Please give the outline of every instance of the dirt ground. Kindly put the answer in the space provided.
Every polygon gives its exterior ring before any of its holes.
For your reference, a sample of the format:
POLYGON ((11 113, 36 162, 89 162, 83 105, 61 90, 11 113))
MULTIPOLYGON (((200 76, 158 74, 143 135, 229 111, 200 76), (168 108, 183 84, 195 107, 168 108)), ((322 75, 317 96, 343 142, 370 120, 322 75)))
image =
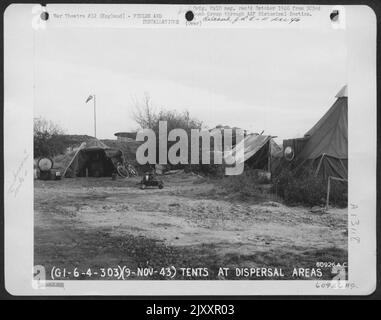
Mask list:
MULTIPOLYGON (((81 272, 65 276, 71 279, 96 279, 105 277, 99 270, 123 266, 128 267, 122 271, 128 279, 249 279, 247 274, 232 272, 224 276, 217 274, 219 267, 240 268, 278 268, 283 270, 283 279, 332 279, 331 268, 322 269, 323 276, 307 273, 292 274, 295 268, 308 268, 316 271, 318 262, 343 263, 347 261, 347 209, 332 209, 327 213, 314 213, 308 208, 286 206, 281 203, 267 200, 243 201, 234 200, 213 181, 189 174, 163 176, 165 187, 161 190, 156 188, 140 190, 138 186, 139 178, 119 179, 115 181, 110 178, 89 178, 67 179, 60 181, 35 181, 35 265, 44 265, 51 277, 50 271, 59 268, 66 271, 76 268, 81 272), (163 268, 175 266, 176 274, 161 273, 163 268), (152 268, 155 272, 147 276, 134 271, 152 268)), ((280 275, 266 274, 266 278, 279 279, 280 275)), ((264 275, 250 274, 250 279, 257 279, 264 275)), ((113 272, 106 275, 106 279, 115 279, 113 272)))

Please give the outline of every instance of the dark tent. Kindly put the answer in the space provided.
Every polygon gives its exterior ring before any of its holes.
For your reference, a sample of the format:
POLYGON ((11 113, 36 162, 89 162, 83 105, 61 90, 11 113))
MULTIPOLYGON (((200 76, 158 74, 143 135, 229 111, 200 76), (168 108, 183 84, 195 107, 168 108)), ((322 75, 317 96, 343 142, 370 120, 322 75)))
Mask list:
POLYGON ((320 120, 305 134, 303 139, 284 140, 284 148, 291 146, 295 153, 295 160, 300 166, 305 165, 311 165, 314 169, 316 175, 321 175, 325 178, 332 176, 347 179, 348 157, 348 108, 347 87, 345 86, 336 96, 337 100, 320 120))
POLYGON ((238 144, 229 152, 225 156, 225 162, 230 164, 235 163, 235 164, 244 162, 246 167, 253 169, 259 169, 267 171, 273 171, 272 163, 275 158, 281 158, 281 148, 277 145, 272 136, 267 135, 249 134, 238 144))
POLYGON ((110 148, 102 142, 96 139, 93 139, 89 141, 82 143, 74 155, 64 172, 64 177, 104 177, 111 176, 116 170, 117 162, 123 162, 123 153, 119 150, 110 148))

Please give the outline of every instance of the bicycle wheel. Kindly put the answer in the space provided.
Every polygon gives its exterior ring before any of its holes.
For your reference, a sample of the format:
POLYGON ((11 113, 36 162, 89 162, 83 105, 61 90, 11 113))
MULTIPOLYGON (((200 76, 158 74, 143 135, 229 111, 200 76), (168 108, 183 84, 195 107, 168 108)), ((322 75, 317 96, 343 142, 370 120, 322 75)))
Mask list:
POLYGON ((125 178, 129 177, 129 173, 127 169, 123 166, 119 166, 118 165, 117 170, 118 175, 124 178, 125 178))

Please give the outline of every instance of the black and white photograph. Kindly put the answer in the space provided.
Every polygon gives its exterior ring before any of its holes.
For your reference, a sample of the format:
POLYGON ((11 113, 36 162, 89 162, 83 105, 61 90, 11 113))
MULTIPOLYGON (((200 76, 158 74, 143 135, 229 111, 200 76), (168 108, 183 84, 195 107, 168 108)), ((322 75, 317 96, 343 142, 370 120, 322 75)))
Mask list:
MULTIPOLYGON (((4 188, 10 204, 25 205, 28 244, 33 272, 32 288, 39 294, 65 294, 66 288, 77 284, 103 293, 98 285, 130 283, 148 294, 151 281, 154 294, 165 293, 165 286, 180 280, 194 294, 210 283, 226 287, 235 286, 235 293, 260 294, 251 284, 289 283, 295 294, 299 284, 312 292, 369 292, 373 273, 363 287, 350 276, 357 269, 355 252, 369 253, 359 247, 376 248, 372 222, 375 217, 375 181, 366 179, 375 175, 375 99, 364 100, 359 111, 358 92, 375 92, 372 83, 364 91, 352 74, 354 56, 349 35, 370 43, 373 38, 349 31, 354 14, 373 15, 367 8, 354 12, 343 6, 293 5, 203 5, 198 6, 102 5, 16 5, 5 13, 5 42, 12 51, 22 42, 30 54, 26 57, 15 50, 11 59, 5 54, 5 114, 12 122, 20 113, 26 120, 10 129, 5 148, 19 148, 18 154, 9 152, 9 177, 4 188), (18 103, 18 76, 24 73, 26 64, 30 74, 20 81, 29 81, 29 105, 18 103), (16 33, 21 29, 17 16, 29 16, 29 33, 16 33), (359 162, 363 165, 363 172, 357 176, 359 162), (373 119, 367 128, 360 123, 373 119), (355 125, 357 115, 365 115, 355 125), (365 136, 368 142, 359 142, 365 136)), ((373 65, 364 59, 360 64, 372 80, 373 65)), ((370 253, 368 266, 376 268, 370 253)), ((278 287, 273 293, 288 292, 278 287)))

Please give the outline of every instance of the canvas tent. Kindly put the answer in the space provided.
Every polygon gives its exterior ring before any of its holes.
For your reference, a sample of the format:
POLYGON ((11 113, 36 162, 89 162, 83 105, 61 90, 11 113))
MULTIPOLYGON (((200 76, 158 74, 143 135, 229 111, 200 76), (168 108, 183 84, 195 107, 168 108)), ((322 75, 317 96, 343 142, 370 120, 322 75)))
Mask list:
POLYGON ((100 177, 111 176, 116 170, 117 163, 123 161, 123 154, 121 150, 110 148, 102 142, 97 139, 93 139, 83 143, 75 152, 69 163, 65 168, 63 176, 66 177, 100 177))
POLYGON ((302 139, 284 140, 284 149, 288 146, 292 146, 295 151, 295 160, 299 167, 303 165, 309 165, 313 167, 316 175, 322 175, 325 179, 330 176, 347 179, 348 157, 348 107, 347 88, 345 85, 336 96, 337 100, 318 122, 306 133, 302 139))
POLYGON ((272 136, 266 135, 253 134, 249 134, 229 152, 226 153, 224 159, 227 164, 237 164, 245 162, 246 166, 255 169, 260 169, 268 171, 271 171, 271 165, 273 157, 278 157, 281 152, 281 148, 277 145, 272 136))

